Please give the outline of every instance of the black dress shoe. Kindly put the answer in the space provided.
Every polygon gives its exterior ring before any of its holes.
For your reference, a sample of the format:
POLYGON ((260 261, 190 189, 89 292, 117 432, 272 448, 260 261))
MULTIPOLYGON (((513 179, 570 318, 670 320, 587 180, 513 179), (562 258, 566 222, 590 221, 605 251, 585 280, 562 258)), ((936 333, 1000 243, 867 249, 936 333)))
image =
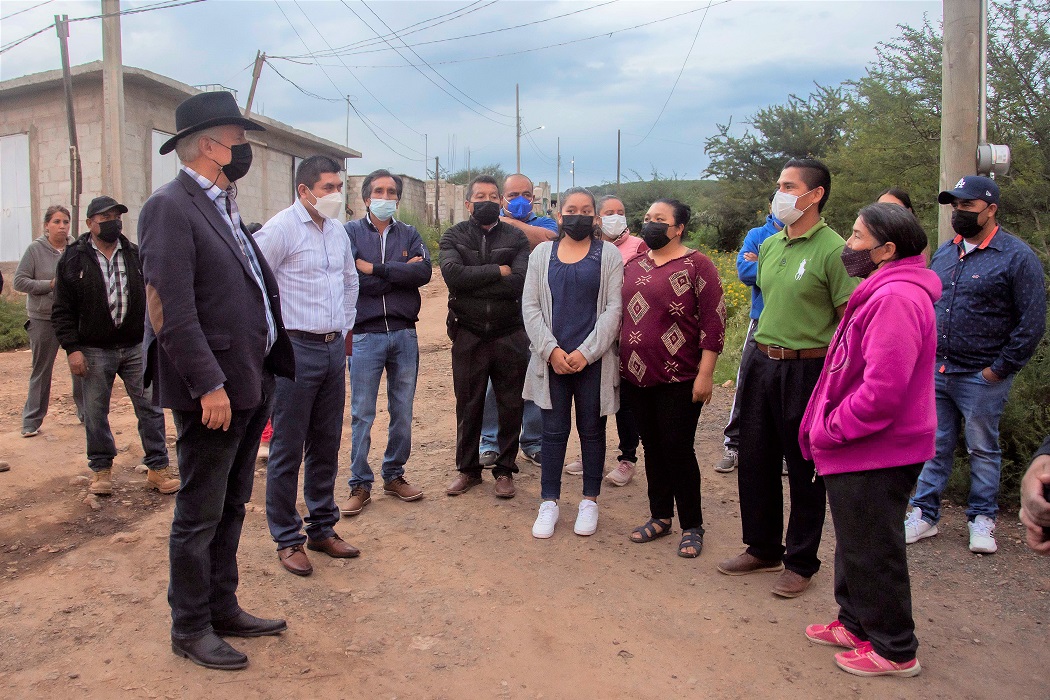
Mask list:
POLYGON ((234 648, 214 633, 209 633, 195 639, 187 640, 172 638, 172 651, 177 655, 188 659, 197 664, 206 668, 221 670, 237 670, 245 668, 248 664, 248 657, 234 648))
POLYGON ((288 628, 284 619, 265 619, 254 616, 242 610, 232 617, 223 620, 213 621, 212 625, 216 635, 223 636, 246 637, 255 637, 280 634, 288 628))

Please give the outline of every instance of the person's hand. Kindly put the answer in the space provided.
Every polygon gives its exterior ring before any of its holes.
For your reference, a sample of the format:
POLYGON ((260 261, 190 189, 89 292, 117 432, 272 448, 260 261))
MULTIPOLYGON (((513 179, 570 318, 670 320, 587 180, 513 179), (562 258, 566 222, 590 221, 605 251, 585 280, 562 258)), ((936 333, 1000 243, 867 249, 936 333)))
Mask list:
POLYGON ((201 397, 202 416, 201 423, 210 429, 217 429, 228 430, 232 417, 231 405, 225 388, 221 387, 201 397))
POLYGON ((423 257, 418 255, 406 261, 409 264, 421 261, 423 260, 423 257))
POLYGON ((88 367, 84 354, 80 351, 75 351, 72 353, 68 354, 67 358, 71 373, 76 376, 83 377, 87 375, 88 367))
POLYGON ((55 288, 56 282, 56 278, 52 278, 50 281, 50 288, 53 290, 55 288))
POLYGON ((711 400, 713 390, 713 378, 700 373, 693 382, 692 393, 692 402, 706 404, 711 400))
POLYGON ((1002 380, 1002 378, 988 367, 985 367, 981 373, 983 378, 987 381, 991 383, 996 383, 1002 380))
POLYGON ((1021 481, 1021 505, 1020 518, 1026 529, 1026 542, 1031 549, 1042 554, 1050 554, 1050 536, 1045 528, 1050 527, 1050 502, 1048 502, 1046 489, 1050 487, 1050 455, 1041 455, 1034 460, 1021 481))
POLYGON ((512 270, 510 266, 506 265, 500 265, 499 268, 501 276, 508 276, 512 274, 512 270))
POLYGON ((549 360, 552 367, 557 374, 570 374, 576 372, 567 361, 568 355, 560 348, 555 348, 551 354, 549 360))
POLYGON ((752 252, 745 252, 743 255, 744 260, 751 262, 758 262, 758 255, 752 252))
POLYGON ((358 271, 361 273, 369 275, 373 274, 374 269, 374 265, 372 263, 359 259, 355 259, 355 265, 358 271))
POLYGON ((579 372, 586 368, 588 363, 582 353, 577 349, 568 355, 566 360, 568 364, 572 369, 573 372, 579 372))

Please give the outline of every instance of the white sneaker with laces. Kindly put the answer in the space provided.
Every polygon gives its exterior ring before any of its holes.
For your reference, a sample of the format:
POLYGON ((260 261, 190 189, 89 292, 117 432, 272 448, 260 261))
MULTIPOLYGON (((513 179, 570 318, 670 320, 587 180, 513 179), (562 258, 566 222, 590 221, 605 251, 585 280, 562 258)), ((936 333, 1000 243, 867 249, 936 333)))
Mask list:
POLYGON ((538 514, 533 526, 532 531, 533 536, 538 539, 545 539, 549 538, 553 535, 559 516, 559 508, 556 501, 547 500, 541 503, 538 514))
POLYGON ((983 515, 977 515, 974 521, 968 523, 969 533, 970 531, 969 546, 970 551, 976 553, 989 554, 997 552, 997 544, 993 536, 995 528, 995 521, 988 517, 983 515))
POLYGON ((590 536, 596 532, 598 521, 598 504, 594 501, 584 499, 579 503, 578 515, 575 523, 574 530, 575 534, 582 536, 590 536))
POLYGON ((913 507, 911 511, 907 514, 904 524, 907 544, 912 544, 922 539, 934 536, 938 534, 938 530, 937 526, 922 519, 922 512, 920 507, 913 507))

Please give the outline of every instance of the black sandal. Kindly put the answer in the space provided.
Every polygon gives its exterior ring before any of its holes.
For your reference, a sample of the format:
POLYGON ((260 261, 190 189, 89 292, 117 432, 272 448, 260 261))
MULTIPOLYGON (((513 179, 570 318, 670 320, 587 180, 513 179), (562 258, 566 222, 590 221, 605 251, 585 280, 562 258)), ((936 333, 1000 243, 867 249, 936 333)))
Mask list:
POLYGON ((651 518, 645 524, 634 529, 631 534, 637 533, 641 536, 637 539, 629 537, 630 541, 637 543, 645 543, 670 534, 671 530, 671 523, 666 523, 659 519, 651 518))
POLYGON ((702 550, 703 544, 703 537, 704 531, 702 527, 684 529, 678 549, 678 556, 685 558, 695 558, 699 556, 702 550), (696 551, 691 553, 683 551, 688 548, 692 548, 696 551))

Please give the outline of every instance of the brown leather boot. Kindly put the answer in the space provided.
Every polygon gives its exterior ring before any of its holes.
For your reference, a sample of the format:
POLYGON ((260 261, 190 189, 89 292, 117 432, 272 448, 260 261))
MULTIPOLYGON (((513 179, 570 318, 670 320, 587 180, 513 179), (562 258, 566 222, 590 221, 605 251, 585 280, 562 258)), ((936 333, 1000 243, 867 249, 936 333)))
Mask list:
POLYGON ((173 477, 169 466, 159 470, 149 469, 146 484, 147 490, 152 489, 156 490, 162 494, 172 494, 178 491, 181 487, 180 479, 173 477))
POLYGON ((112 490, 111 469, 105 469, 94 472, 92 480, 89 487, 89 493, 97 495, 112 495, 112 490))

